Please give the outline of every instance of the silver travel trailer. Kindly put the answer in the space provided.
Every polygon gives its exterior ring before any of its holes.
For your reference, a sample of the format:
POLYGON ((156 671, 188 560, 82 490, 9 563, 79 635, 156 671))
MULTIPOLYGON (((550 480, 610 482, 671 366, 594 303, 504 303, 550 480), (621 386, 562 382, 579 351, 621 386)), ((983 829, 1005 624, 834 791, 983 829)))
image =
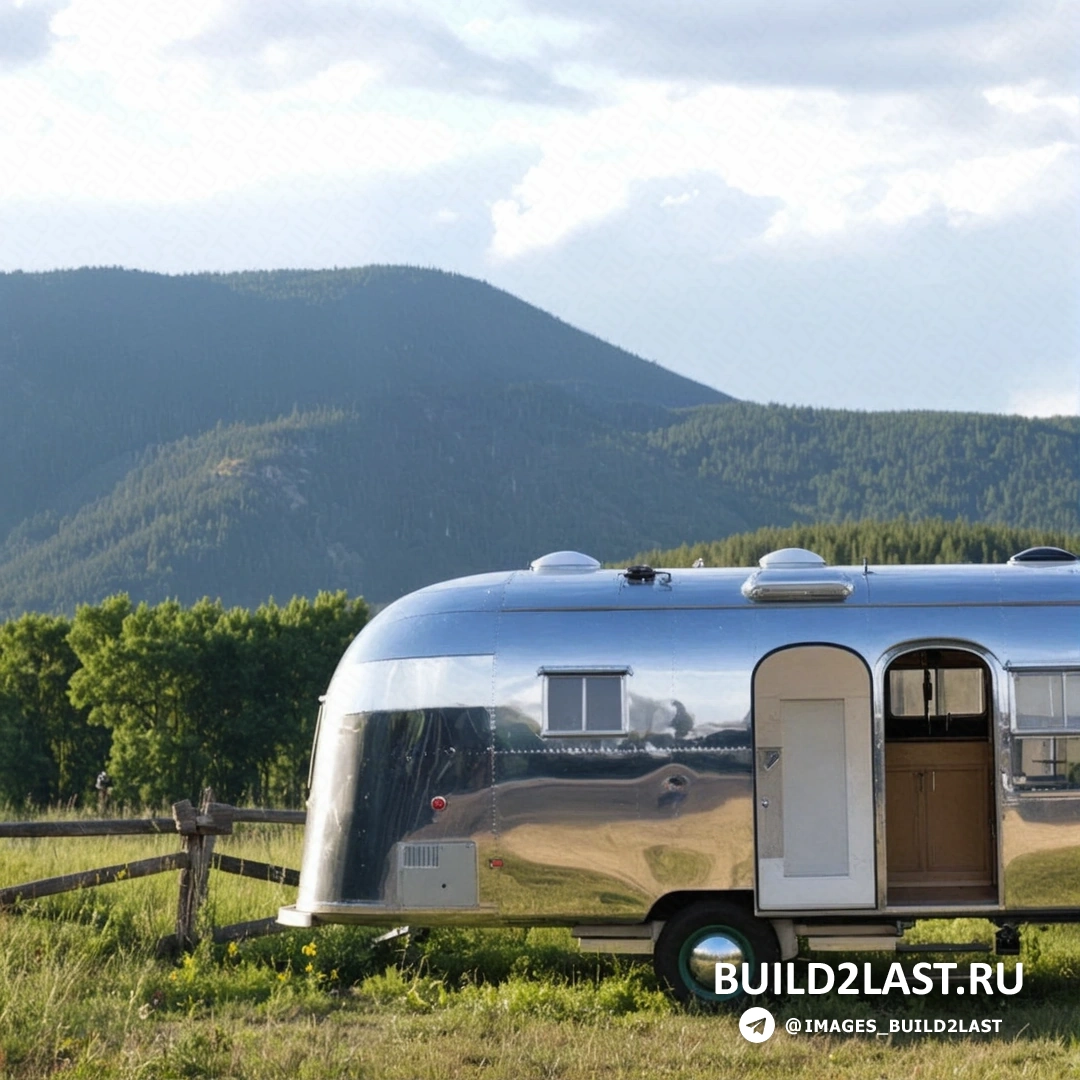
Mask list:
POLYGON ((972 915, 996 922, 1000 952, 1016 944, 1019 923, 1080 920, 1080 560, 1057 548, 1035 548, 998 565, 832 567, 802 548, 773 552, 755 569, 606 570, 579 552, 558 552, 536 560, 529 570, 482 575, 431 586, 397 601, 373 619, 347 650, 329 686, 317 733, 298 903, 278 915, 289 926, 345 922, 373 925, 570 925, 586 949, 646 953, 680 997, 713 1000, 716 961, 757 964, 793 957, 803 936, 814 950, 891 949, 910 919, 972 915))

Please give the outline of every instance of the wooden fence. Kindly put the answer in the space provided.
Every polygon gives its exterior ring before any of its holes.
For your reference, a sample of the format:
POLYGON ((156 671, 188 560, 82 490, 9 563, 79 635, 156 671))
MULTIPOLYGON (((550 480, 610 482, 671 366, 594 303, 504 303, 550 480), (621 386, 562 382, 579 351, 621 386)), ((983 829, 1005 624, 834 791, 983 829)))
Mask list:
MULTIPOLYGON (((0 888, 0 908, 18 908, 19 902, 79 889, 179 870, 179 893, 174 934, 159 941, 159 952, 173 952, 192 947, 197 940, 198 912, 207 895, 210 869, 280 884, 298 885, 300 872, 288 868, 216 853, 214 847, 216 836, 232 834, 234 823, 268 823, 304 825, 306 812, 237 807, 215 801, 208 791, 198 809, 188 799, 172 804, 172 817, 58 821, 0 822, 0 838, 69 837, 135 835, 179 833, 182 850, 169 854, 0 888)), ((215 942, 227 942, 284 930, 272 917, 212 929, 215 942)))

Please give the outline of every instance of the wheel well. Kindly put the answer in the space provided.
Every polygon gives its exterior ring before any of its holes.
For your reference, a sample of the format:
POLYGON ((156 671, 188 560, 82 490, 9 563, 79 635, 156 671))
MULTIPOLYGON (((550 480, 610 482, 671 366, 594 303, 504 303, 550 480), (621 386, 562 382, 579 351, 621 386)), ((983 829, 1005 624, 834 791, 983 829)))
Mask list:
POLYGON ((685 890, 666 894, 657 901, 650 910, 644 921, 666 921, 682 909, 694 903, 705 901, 725 901, 735 903, 745 907, 749 913, 753 915, 753 893, 749 890, 685 890))

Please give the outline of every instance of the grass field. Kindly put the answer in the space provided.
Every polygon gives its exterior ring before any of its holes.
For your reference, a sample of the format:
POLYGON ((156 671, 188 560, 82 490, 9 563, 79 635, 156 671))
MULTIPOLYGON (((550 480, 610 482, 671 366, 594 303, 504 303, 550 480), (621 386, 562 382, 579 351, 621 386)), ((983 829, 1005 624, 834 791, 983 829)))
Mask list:
MULTIPOLYGON (((566 930, 433 931, 423 942, 372 944, 379 931, 341 927, 289 932, 232 946, 203 945, 179 963, 155 958, 156 939, 172 930, 177 890, 175 873, 35 901, 18 914, 0 915, 0 1077, 22 1080, 50 1076, 160 1080, 231 1078, 541 1078, 845 1078, 1080 1077, 1080 930, 1066 926, 1024 931, 1025 989, 1015 997, 829 997, 765 1001, 777 1018, 777 1033, 763 1046, 743 1041, 734 1016, 702 1014, 675 1006, 658 989, 648 965, 579 954, 566 930), (1000 1034, 969 1036, 787 1035, 782 1022, 789 1017, 872 1019, 883 1029, 891 1018, 1001 1017, 1000 1034)), ((176 837, 0 841, 0 885, 177 850, 176 837)), ((217 924, 264 917, 293 899, 295 890, 213 872, 206 916, 217 924)), ((218 839, 218 851, 298 867, 300 829, 237 825, 237 835, 218 839)), ((929 940, 966 940, 991 928, 922 923, 908 936, 929 940)))

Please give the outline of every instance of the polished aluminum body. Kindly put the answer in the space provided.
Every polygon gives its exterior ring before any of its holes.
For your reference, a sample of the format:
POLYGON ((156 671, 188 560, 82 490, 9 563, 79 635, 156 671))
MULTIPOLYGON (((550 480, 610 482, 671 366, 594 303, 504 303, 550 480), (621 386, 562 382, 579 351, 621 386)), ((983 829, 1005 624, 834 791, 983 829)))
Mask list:
MULTIPOLYGON (((826 567, 775 560, 759 569, 676 569, 636 582, 621 572, 556 560, 548 567, 467 578, 426 588, 387 607, 352 643, 332 679, 320 718, 297 911, 316 921, 474 925, 632 923, 651 918, 668 897, 755 890, 756 865, 752 676, 763 657, 797 644, 838 646, 860 657, 870 675, 872 722, 874 853, 878 864, 872 912, 890 914, 885 885, 884 678, 892 657, 919 647, 967 650, 986 661, 992 683, 997 897, 979 910, 1066 912, 1080 907, 1080 791, 1020 791, 1010 775, 1014 669, 1080 671, 1080 565, 826 567), (545 730, 545 685, 590 673, 623 679, 625 729, 617 733, 545 730)), ((802 918, 846 914, 842 906, 790 912, 802 918)))

